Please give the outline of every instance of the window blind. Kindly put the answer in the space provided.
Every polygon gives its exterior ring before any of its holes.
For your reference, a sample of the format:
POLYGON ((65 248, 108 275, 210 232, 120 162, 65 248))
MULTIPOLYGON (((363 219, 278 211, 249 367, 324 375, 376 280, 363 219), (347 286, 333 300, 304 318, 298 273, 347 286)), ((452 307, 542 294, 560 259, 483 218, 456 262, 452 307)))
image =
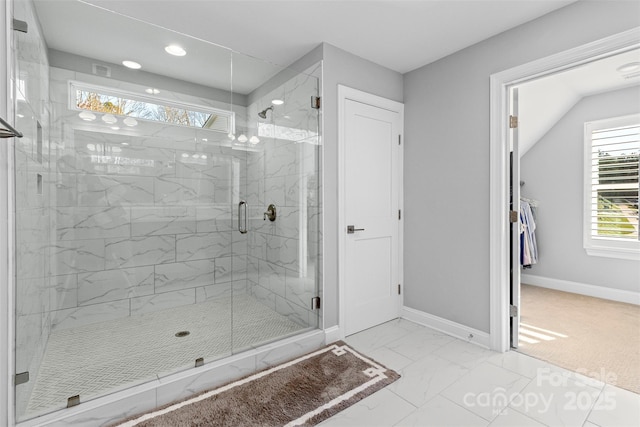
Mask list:
POLYGON ((591 237, 631 241, 638 240, 638 216, 640 133, 640 124, 595 130, 591 134, 591 192, 590 199, 591 237))

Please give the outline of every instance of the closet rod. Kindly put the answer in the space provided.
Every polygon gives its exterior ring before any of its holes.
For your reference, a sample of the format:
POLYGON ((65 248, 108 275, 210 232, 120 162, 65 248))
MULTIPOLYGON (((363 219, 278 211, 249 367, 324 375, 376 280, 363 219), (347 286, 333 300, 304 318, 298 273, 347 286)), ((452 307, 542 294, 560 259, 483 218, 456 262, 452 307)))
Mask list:
POLYGON ((0 123, 3 127, 4 128, 0 128, 0 138, 10 138, 14 137, 21 138, 23 137, 23 134, 18 131, 3 119, 0 116, 0 123))

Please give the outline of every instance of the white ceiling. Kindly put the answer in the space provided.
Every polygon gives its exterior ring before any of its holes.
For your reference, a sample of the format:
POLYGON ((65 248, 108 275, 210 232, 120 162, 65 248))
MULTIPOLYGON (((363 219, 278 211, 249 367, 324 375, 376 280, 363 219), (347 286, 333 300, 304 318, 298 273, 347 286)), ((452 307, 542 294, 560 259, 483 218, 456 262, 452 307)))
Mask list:
MULTIPOLYGON (((391 69, 404 73, 569 4, 576 0, 352 0, 348 1, 282 0, 34 0, 48 47, 115 64, 128 58, 140 62, 145 71, 227 90, 233 80, 233 91, 246 95, 282 69, 275 64, 287 66, 322 42, 326 42, 391 69), (188 50, 187 56, 179 58, 168 56, 163 49, 168 43, 178 43, 188 50), (255 57, 233 54, 229 49, 255 57)), ((520 146, 522 155, 531 147, 572 107, 584 96, 621 87, 638 82, 624 79, 615 70, 619 64, 640 61, 639 52, 613 57, 522 85, 520 89, 520 146)))
POLYGON ((196 0, 88 0, 88 2, 175 30, 217 43, 243 53, 286 66, 322 42, 326 42, 391 69, 405 73, 490 37, 567 5, 576 0, 373 0, 340 1, 324 0, 259 0, 255 1, 221 0, 206 1, 196 0))
MULTIPOLYGON (((277 64, 287 66, 322 42, 326 42, 391 69, 404 73, 574 2, 575 0, 374 0, 333 1, 329 0, 252 0, 85 0, 88 3, 226 47, 277 64)), ((220 52, 210 55, 205 43, 182 37, 116 16, 108 17, 92 8, 72 0, 36 0, 37 10, 49 47, 118 64, 126 56, 143 64, 145 70, 174 77, 213 85, 212 75, 223 76, 217 80, 228 80, 228 65, 222 60, 211 60, 220 57, 220 52), (167 59, 164 53, 154 56, 151 44, 168 42, 172 37, 184 44, 193 44, 191 51, 197 51, 200 59, 190 54, 179 61, 167 59)), ((234 67, 234 89, 244 94, 256 85, 256 81, 245 83, 235 72, 240 67, 234 67)), ((275 70, 262 71, 264 78, 275 70)), ((255 63, 251 70, 256 71, 259 67, 255 63)))

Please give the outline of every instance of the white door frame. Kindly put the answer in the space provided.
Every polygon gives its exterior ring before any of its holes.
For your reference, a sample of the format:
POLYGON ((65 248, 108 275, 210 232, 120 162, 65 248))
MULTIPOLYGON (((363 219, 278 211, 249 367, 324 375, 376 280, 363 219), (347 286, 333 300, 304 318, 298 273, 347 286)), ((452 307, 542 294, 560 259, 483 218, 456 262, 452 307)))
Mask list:
MULTIPOLYGON (((346 248, 346 238, 345 197, 345 131, 344 120, 346 100, 351 100, 399 113, 400 117, 400 133, 404 135, 404 104, 342 85, 338 85, 338 231, 339 235, 338 242, 338 319, 339 335, 342 340, 345 336, 344 322, 346 313, 345 302, 346 295, 345 288, 345 271, 344 267, 346 248)), ((403 284, 403 217, 399 221, 398 249, 399 265, 399 283, 403 284)), ((401 143, 398 169, 399 179, 398 197, 399 209, 403 210, 403 151, 404 141, 401 143)), ((403 298, 400 298, 398 304, 398 313, 399 315, 403 298)))
POLYGON ((490 76, 490 298, 490 341, 491 349, 503 352, 509 350, 509 221, 508 217, 509 203, 509 161, 508 90, 509 86, 580 65, 607 56, 640 47, 640 28, 635 28, 624 32, 556 54, 512 68, 490 76))

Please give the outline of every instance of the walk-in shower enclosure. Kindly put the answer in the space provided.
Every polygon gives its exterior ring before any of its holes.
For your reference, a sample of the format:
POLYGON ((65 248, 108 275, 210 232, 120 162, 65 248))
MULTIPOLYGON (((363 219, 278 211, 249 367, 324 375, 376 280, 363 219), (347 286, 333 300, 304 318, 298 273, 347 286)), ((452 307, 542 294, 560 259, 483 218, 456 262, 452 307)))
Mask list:
POLYGON ((319 326, 319 312, 313 299, 318 296, 320 245, 320 151, 319 114, 312 101, 319 94, 319 66, 300 72, 281 68, 215 45, 78 2, 15 0, 13 18, 27 24, 28 32, 14 31, 14 66, 11 72, 15 117, 9 118, 25 136, 12 142, 15 234, 15 414, 19 422, 239 353, 319 326), (122 61, 135 61, 140 68, 127 68, 122 61))

